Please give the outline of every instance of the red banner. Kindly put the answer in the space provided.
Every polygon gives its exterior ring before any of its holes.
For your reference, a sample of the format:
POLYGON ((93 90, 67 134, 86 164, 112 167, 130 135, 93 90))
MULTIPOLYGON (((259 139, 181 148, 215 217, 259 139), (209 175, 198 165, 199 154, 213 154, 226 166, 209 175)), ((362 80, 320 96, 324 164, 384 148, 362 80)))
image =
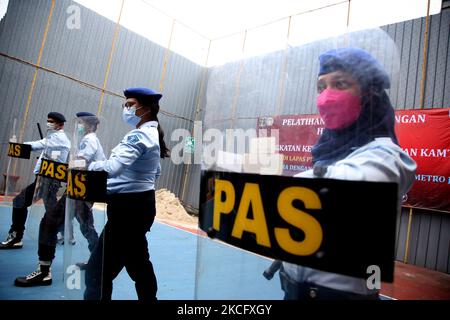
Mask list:
MULTIPOLYGON (((416 161, 418 166, 416 176, 416 180, 410 192, 405 196, 403 205, 420 208, 440 210, 450 212, 450 108, 444 109, 408 110, 396 110, 396 133, 401 147, 416 161)), ((283 175, 291 175, 312 168, 311 148, 317 141, 323 129, 323 122, 318 115, 285 115, 258 119, 258 129, 278 129, 279 139, 279 153, 283 154, 284 162, 283 175)))
POLYGON ((396 133, 401 146, 417 163, 416 180, 412 188, 406 197, 404 205, 415 207, 440 210, 450 212, 450 108, 444 109, 408 110, 402 110, 396 111, 396 133))
POLYGON ((317 141, 323 130, 323 122, 319 115, 288 115, 265 118, 258 118, 259 129, 268 129, 268 136, 271 136, 271 130, 278 130, 279 140, 278 152, 283 154, 283 175, 292 175, 312 168, 312 158, 311 151, 312 147, 317 141))

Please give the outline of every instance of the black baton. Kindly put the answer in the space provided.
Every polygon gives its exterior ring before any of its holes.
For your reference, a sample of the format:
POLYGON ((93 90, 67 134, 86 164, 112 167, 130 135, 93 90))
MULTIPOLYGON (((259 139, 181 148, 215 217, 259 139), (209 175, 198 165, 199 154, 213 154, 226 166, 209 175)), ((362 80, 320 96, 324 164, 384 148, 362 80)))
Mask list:
POLYGON ((39 133, 41 139, 43 139, 43 136, 41 128, 40 123, 37 123, 37 125, 39 133))

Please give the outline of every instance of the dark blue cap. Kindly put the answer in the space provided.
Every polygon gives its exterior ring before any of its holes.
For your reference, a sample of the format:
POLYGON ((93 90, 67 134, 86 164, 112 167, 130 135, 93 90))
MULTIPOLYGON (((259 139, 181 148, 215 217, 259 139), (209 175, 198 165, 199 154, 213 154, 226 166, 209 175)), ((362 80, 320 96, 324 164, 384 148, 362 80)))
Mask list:
POLYGON ((56 112, 52 112, 48 113, 47 117, 54 120, 59 123, 63 123, 67 121, 66 120, 63 114, 56 112))
POLYGON ((76 116, 80 118, 83 118, 84 121, 90 124, 96 124, 100 123, 100 122, 96 115, 93 114, 89 112, 79 112, 75 114, 77 115, 76 116))
POLYGON ((358 48, 341 48, 329 50, 319 56, 320 67, 318 76, 340 70, 348 72, 354 76, 364 88, 372 85, 382 89, 386 89, 390 87, 390 81, 388 75, 381 64, 367 52, 358 48))
POLYGON ((141 88, 137 87, 139 88, 129 88, 123 91, 126 98, 134 98, 138 100, 140 102, 144 104, 147 103, 152 103, 157 102, 161 99, 162 95, 149 88, 141 88))
POLYGON ((91 113, 87 112, 80 112, 76 113, 76 116, 79 117, 94 117, 95 115, 91 113))

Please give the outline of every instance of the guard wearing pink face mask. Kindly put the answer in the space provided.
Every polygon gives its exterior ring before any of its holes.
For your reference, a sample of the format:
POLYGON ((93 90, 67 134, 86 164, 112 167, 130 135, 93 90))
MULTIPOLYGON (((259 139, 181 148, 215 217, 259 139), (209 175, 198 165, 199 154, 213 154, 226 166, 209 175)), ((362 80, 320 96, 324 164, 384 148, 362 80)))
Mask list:
MULTIPOLYGON (((357 48, 342 48, 324 52, 319 58, 320 65, 317 84, 318 91, 317 106, 325 127, 322 135, 312 149, 314 169, 298 174, 297 177, 321 177, 335 179, 359 181, 390 182, 398 182, 398 210, 400 210, 400 200, 413 184, 415 176, 416 164, 399 146, 394 129, 394 112, 385 89, 390 87, 389 77, 379 62, 367 52, 357 48)), ((283 262, 280 272, 280 278, 286 299, 304 299, 309 300, 320 299, 378 299, 378 290, 367 287, 366 279, 362 279, 313 269, 283 262)))
POLYGON ((134 282, 139 300, 156 300, 157 282, 149 255, 146 234, 150 230, 156 214, 155 201, 155 188, 156 182, 161 173, 160 158, 168 157, 169 151, 163 139, 164 135, 158 120, 159 104, 162 95, 146 88, 131 88, 124 91, 126 100, 122 107, 122 118, 125 123, 133 128, 111 152, 109 160, 92 162, 87 170, 99 171, 103 170, 108 173, 107 184, 107 212, 108 220, 96 246, 88 262, 85 278, 86 286, 84 298, 88 300, 111 300, 113 280, 124 267, 134 282))

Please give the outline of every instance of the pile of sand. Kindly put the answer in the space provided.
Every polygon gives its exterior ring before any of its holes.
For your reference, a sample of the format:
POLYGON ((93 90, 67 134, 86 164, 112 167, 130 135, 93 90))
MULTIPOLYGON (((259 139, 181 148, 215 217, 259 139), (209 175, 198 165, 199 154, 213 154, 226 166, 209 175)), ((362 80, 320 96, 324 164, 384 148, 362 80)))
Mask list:
POLYGON ((184 224, 192 226, 197 226, 198 222, 198 218, 188 214, 184 208, 180 201, 173 193, 168 190, 163 188, 163 189, 156 190, 155 194, 156 200, 156 218, 160 220, 164 220, 170 222, 178 224, 184 224))
MULTIPOLYGON (((160 189, 155 191, 156 203, 156 219, 175 224, 179 225, 183 225, 196 228, 198 225, 198 218, 187 213, 180 201, 173 193, 166 189, 160 189)), ((99 210, 106 211, 106 204, 102 203, 95 203, 94 208, 99 210)))

